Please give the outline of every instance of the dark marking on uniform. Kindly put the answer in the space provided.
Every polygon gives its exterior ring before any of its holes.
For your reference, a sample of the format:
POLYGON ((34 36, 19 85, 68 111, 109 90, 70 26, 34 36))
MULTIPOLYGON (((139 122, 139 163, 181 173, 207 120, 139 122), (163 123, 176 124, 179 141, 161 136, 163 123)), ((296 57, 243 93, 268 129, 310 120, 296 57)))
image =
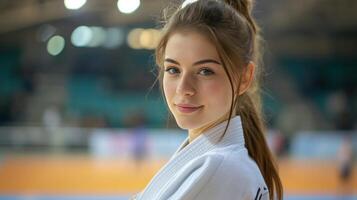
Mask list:
MULTIPOLYGON (((260 190, 261 190, 259 187, 256 193, 255 200, 258 200, 258 195, 260 194, 260 190)), ((261 196, 260 197, 261 199, 261 196)))

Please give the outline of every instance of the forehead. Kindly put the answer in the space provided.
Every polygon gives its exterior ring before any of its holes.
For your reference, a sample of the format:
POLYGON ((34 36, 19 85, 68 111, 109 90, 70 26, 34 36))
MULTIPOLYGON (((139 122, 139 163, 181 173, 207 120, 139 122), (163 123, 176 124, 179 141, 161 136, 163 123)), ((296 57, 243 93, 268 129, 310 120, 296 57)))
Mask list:
POLYGON ((207 59, 210 58, 219 61, 219 56, 215 46, 207 37, 199 33, 195 32, 181 31, 183 32, 176 32, 171 35, 168 40, 165 50, 165 58, 169 58, 177 60, 186 61, 191 61, 193 62, 203 58, 207 59))

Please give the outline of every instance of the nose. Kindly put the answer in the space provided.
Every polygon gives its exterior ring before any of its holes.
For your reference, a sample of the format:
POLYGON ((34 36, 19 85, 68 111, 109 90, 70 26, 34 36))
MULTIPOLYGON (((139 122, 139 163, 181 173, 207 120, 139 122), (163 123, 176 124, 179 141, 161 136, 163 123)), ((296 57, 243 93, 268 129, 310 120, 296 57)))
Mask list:
POLYGON ((191 75, 184 75, 184 74, 181 76, 176 89, 176 93, 185 96, 191 96, 195 94, 196 92, 194 85, 195 85, 192 77, 189 76, 191 75))

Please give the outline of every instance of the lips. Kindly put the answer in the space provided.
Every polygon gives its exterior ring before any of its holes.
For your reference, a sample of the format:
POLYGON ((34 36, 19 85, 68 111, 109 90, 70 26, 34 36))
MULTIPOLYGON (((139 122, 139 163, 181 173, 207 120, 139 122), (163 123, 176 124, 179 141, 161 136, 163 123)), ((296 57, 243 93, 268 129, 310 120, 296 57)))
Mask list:
POLYGON ((175 105, 180 112, 185 113, 191 113, 196 111, 202 108, 204 106, 198 106, 190 104, 175 104, 175 105))

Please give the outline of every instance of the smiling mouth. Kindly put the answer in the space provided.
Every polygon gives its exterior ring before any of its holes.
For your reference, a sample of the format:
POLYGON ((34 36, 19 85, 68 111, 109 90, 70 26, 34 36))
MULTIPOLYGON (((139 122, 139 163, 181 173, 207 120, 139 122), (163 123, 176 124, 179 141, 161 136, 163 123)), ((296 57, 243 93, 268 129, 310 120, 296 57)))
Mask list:
POLYGON ((175 103, 175 105, 180 112, 185 113, 192 113, 202 108, 204 106, 197 106, 197 107, 182 105, 176 105, 175 103))

